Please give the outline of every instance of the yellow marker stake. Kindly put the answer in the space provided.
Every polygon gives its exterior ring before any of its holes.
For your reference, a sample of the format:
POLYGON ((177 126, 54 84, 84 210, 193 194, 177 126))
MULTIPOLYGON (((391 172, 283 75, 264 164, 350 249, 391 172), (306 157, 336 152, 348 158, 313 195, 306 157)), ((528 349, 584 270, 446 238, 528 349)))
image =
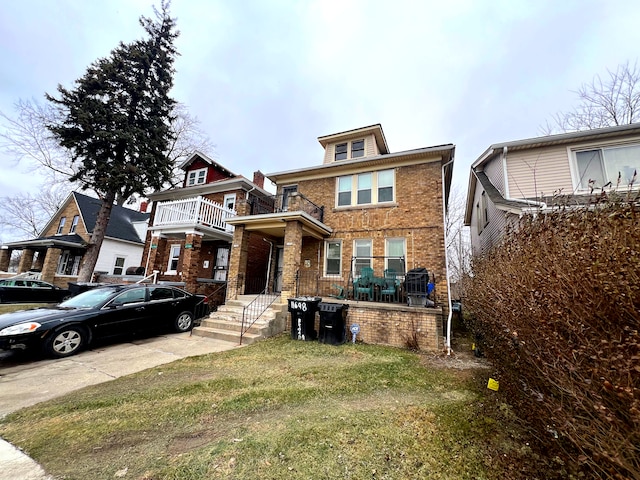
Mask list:
POLYGON ((487 386, 487 388, 494 391, 498 391, 499 387, 499 382, 491 378, 489 378, 487 386))

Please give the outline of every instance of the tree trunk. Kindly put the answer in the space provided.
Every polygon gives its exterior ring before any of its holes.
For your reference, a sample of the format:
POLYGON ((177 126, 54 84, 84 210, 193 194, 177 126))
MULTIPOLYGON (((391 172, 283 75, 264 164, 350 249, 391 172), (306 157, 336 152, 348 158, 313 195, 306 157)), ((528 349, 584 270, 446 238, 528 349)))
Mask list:
POLYGON ((87 250, 84 256, 83 262, 78 275, 78 282, 91 282, 93 273, 104 238, 115 198, 115 192, 108 192, 106 196, 102 199, 102 203, 99 211, 87 250))

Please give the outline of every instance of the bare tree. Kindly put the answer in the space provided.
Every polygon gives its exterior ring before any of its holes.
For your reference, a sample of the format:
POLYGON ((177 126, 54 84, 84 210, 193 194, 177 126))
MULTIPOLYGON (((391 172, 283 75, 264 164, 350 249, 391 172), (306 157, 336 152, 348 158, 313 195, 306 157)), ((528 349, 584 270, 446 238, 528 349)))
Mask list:
POLYGON ((577 106, 570 112, 559 112, 553 115, 540 129, 543 134, 548 135, 555 133, 584 130, 635 123, 640 120, 640 71, 637 61, 633 63, 627 62, 620 65, 613 71, 607 69, 607 75, 604 79, 597 74, 589 84, 585 83, 575 92, 578 96, 579 101, 577 106))
POLYGON ((446 251, 448 258, 451 281, 457 282, 462 280, 470 271, 470 263, 471 253, 469 233, 468 228, 464 226, 464 215, 466 203, 466 197, 463 191, 459 187, 454 185, 451 190, 449 197, 447 216, 445 220, 446 240, 446 251))
POLYGON ((22 193, 12 197, 0 197, 3 206, 0 216, 0 227, 11 232, 11 237, 24 236, 27 238, 37 237, 46 223, 57 211, 68 194, 68 190, 61 185, 53 185, 48 188, 44 189, 34 196, 29 193, 22 193))

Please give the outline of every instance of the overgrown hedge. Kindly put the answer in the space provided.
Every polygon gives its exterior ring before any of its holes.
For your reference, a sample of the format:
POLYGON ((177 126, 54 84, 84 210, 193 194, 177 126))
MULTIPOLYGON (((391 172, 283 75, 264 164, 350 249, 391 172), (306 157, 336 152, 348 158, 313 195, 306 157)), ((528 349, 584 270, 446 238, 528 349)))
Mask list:
POLYGON ((508 234, 503 243, 485 257, 474 262, 474 276, 465 294, 467 308, 472 312, 476 329, 485 353, 493 362, 500 385, 500 392, 545 443, 556 445, 575 466, 588 476, 595 478, 640 478, 640 206, 629 202, 594 206, 577 210, 568 210, 523 218, 518 228, 508 234))

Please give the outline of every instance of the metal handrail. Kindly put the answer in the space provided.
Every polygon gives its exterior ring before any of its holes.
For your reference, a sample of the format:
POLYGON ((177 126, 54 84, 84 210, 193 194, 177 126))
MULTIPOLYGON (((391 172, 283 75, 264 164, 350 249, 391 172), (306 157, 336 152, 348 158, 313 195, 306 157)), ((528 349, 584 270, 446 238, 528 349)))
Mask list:
POLYGON ((153 278, 153 281, 149 283, 156 284, 157 282, 157 277, 159 273, 159 270, 154 270, 153 273, 135 282, 137 284, 145 283, 145 281, 151 278, 153 278))
POLYGON ((280 295, 273 293, 268 293, 268 287, 266 287, 256 298, 243 308, 243 312, 240 336, 240 344, 241 346, 244 335, 266 311, 275 301, 280 295), (245 326, 249 321, 249 324, 245 326))

